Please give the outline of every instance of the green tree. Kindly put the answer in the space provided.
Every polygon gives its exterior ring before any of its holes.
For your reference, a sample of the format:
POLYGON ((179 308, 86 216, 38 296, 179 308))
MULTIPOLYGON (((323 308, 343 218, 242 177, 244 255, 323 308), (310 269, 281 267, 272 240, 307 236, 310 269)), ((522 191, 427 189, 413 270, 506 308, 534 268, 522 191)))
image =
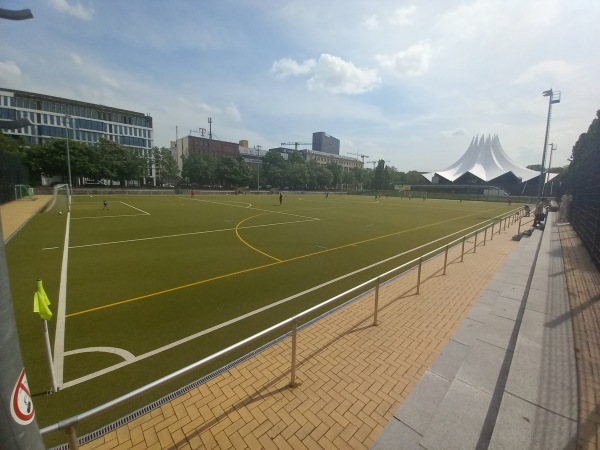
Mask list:
POLYGON ((340 187, 342 180, 342 168, 339 164, 332 162, 330 162, 326 164, 327 169, 330 171, 333 177, 332 184, 332 186, 336 188, 336 189, 340 188, 340 187))
POLYGON ((125 186, 127 181, 132 180, 138 180, 148 173, 148 160, 139 154, 138 150, 124 146, 108 139, 100 139, 95 146, 96 173, 93 178, 107 178, 111 180, 116 179, 120 181, 121 186, 125 186))
POLYGON ((66 139, 52 139, 51 141, 39 146, 32 146, 26 150, 25 161, 32 171, 48 177, 60 176, 64 182, 68 182, 68 160, 70 160, 72 182, 75 186, 79 177, 91 177, 95 170, 93 154, 92 148, 86 144, 76 141, 69 141, 69 157, 67 157, 67 143, 66 139))
POLYGON ((192 183, 209 184, 214 177, 214 172, 211 171, 211 165, 208 159, 209 158, 195 152, 190 154, 182 156, 182 176, 187 179, 192 183))
POLYGON ((269 184, 273 186, 282 187, 285 181, 285 170, 286 162, 281 153, 275 150, 269 150, 262 160, 262 166, 261 179, 264 173, 264 184, 269 184))
POLYGON ((166 182, 174 183, 179 180, 179 170, 177 163, 170 150, 163 147, 162 148, 154 147, 152 153, 156 169, 157 177, 161 180, 161 184, 168 183, 166 182))

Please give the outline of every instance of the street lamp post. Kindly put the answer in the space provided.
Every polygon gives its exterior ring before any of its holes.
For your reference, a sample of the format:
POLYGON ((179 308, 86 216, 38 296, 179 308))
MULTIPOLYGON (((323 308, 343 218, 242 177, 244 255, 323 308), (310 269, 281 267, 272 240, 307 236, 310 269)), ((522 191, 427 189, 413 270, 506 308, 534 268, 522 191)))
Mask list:
POLYGON ((551 119, 552 104, 559 103, 561 95, 560 91, 555 92, 551 89, 541 93, 545 96, 549 97, 549 102, 548 109, 546 130, 543 151, 542 164, 541 164, 539 185, 538 192, 538 197, 541 197, 543 193, 543 189, 545 182, 545 164, 546 154, 548 143, 549 134, 551 119))

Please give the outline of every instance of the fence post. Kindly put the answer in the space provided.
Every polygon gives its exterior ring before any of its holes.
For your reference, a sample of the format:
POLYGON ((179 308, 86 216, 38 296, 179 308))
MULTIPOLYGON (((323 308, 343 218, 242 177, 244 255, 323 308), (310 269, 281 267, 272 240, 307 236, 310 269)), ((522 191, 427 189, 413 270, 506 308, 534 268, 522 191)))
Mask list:
POLYGON ((463 237, 462 247, 461 256, 461 262, 465 261, 464 260, 464 253, 465 243, 466 237, 463 237))
POLYGON ((75 427, 74 425, 71 425, 65 430, 68 435, 69 445, 69 449, 72 450, 79 450, 79 445, 75 427))
POLYGON ((490 240, 493 240, 494 230, 494 223, 492 223, 491 230, 490 240))
POLYGON ((487 238, 487 225, 486 228, 484 230, 484 237, 483 246, 487 245, 486 244, 487 238))
POLYGON ((292 346, 291 377, 291 381, 289 387, 292 388, 296 386, 295 376, 296 366, 296 352, 297 330, 297 319, 292 320, 292 346))
POLYGON ((448 258, 449 245, 447 245, 445 251, 444 264, 443 275, 446 275, 447 260, 448 258))
POLYGON ((420 292, 420 282, 421 278, 422 262, 422 258, 423 257, 419 258, 418 272, 417 287, 416 294, 418 295, 420 292))
POLYGON ((519 218, 518 233, 519 234, 520 234, 521 224, 521 222, 522 218, 519 218))
POLYGON ((378 308, 379 291, 380 285, 380 278, 377 278, 376 282, 375 293, 374 317, 373 326, 377 326, 378 308))
POLYGON ((476 252, 477 242, 477 238, 478 234, 476 231, 474 238, 474 245, 473 250, 475 254, 476 252))

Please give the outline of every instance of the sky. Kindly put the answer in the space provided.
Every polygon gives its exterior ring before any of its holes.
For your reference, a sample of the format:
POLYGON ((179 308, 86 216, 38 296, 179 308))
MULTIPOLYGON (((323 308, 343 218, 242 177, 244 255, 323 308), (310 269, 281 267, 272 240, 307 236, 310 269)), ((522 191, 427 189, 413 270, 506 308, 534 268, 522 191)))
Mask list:
POLYGON ((561 102, 553 105, 548 143, 553 143, 552 167, 566 166, 577 138, 587 130, 600 106, 600 48, 598 44, 599 0, 388 0, 366 1, 340 0, 0 0, 0 9, 32 9, 33 20, 0 22, 0 88, 29 91, 146 113, 153 117, 155 147, 168 147, 176 138, 208 130, 211 117, 213 138, 233 142, 249 140, 249 147, 274 148, 285 142, 309 143, 298 148, 310 148, 313 132, 325 132, 340 140, 340 155, 364 158, 366 164, 381 160, 401 171, 442 171, 462 156, 475 136, 496 134, 509 158, 522 167, 542 162, 549 102, 542 92, 551 89, 561 94, 561 102))

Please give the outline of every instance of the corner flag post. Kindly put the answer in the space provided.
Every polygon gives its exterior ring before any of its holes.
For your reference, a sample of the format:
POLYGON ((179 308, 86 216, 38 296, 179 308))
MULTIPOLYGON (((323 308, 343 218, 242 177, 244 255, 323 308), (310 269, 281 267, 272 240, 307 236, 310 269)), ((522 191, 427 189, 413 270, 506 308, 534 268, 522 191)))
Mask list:
POLYGON ((45 350, 52 383, 52 388, 51 392, 53 393, 58 391, 56 380, 53 367, 53 361, 47 324, 47 320, 52 319, 52 313, 49 308, 50 302, 43 287, 42 280, 37 279, 37 288, 34 297, 34 313, 39 313, 42 323, 42 328, 45 344, 45 350))

